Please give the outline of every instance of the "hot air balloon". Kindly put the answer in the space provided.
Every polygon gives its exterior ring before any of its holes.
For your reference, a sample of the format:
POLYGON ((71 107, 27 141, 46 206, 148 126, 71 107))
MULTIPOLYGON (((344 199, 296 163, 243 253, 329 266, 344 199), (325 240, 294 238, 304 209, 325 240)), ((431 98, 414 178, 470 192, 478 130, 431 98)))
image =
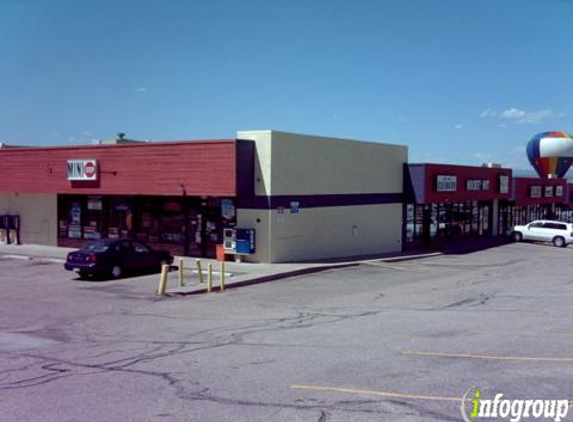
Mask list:
POLYGON ((550 131, 537 134, 530 140, 527 146, 527 154, 529 161, 541 178, 563 178, 573 162, 573 136, 567 132, 550 131))

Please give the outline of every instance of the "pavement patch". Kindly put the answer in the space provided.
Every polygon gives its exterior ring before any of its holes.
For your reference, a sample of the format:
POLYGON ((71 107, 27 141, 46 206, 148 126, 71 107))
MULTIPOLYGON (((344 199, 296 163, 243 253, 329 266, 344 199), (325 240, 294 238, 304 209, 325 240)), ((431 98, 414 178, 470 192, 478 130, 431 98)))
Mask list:
POLYGON ((14 351, 32 349, 59 343, 60 342, 52 339, 40 338, 37 337, 19 333, 5 333, 0 332, 0 351, 14 351))

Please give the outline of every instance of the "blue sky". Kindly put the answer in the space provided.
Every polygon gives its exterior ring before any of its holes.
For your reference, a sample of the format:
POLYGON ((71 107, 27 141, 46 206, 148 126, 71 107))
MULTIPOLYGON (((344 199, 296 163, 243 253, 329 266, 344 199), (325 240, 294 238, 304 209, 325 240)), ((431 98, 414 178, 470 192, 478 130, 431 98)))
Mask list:
POLYGON ((0 0, 0 142, 45 145, 89 143, 93 139, 110 138, 120 131, 135 139, 167 140, 233 138, 237 130, 272 129, 409 145, 411 162, 444 162, 474 164, 494 160, 516 168, 527 168, 524 147, 534 134, 548 130, 573 131, 573 0, 198 0, 0 0))

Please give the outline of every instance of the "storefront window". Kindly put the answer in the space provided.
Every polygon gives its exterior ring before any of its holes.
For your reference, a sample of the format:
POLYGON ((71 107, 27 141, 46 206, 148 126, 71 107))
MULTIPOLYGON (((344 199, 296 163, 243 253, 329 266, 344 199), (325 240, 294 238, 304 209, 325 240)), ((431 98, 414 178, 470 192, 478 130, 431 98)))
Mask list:
POLYGON ((145 242, 156 243, 160 241, 159 231, 160 233, 160 207, 156 201, 150 200, 146 200, 140 204, 137 218, 136 229, 136 239, 145 242))
POLYGON ((102 228, 103 198, 100 196, 89 196, 87 199, 87 205, 85 215, 83 219, 83 239, 102 239, 102 228))
POLYGON ((185 235, 185 217, 183 213, 181 201, 167 201, 163 203, 160 223, 161 231, 161 242, 181 244, 184 243, 185 235))
POLYGON ((107 237, 111 239, 128 238, 132 236, 133 230, 133 205, 131 200, 120 198, 113 198, 111 204, 109 222, 107 237))
POLYGON ((69 213, 67 223, 67 237, 72 238, 82 238, 82 226, 81 222, 82 210, 81 204, 78 200, 70 203, 69 208, 69 213))

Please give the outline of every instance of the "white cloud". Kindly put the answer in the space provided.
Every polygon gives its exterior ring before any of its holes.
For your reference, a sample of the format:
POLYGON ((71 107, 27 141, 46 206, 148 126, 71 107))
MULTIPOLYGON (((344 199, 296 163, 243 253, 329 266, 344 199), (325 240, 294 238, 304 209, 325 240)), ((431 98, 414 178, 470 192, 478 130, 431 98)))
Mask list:
MULTIPOLYGON (((500 112, 488 109, 483 111, 478 115, 482 118, 490 118, 497 117, 513 124, 538 124, 543 122, 546 120, 554 118, 561 118, 566 116, 566 112, 557 112, 551 109, 547 109, 535 111, 528 111, 519 109, 515 107, 513 107, 500 112)), ((502 122, 499 127, 504 127, 502 122)))
POLYGON ((485 109, 487 110, 484 110, 478 115, 482 118, 491 117, 495 117, 497 114, 497 112, 489 109, 485 109))
POLYGON ((136 92, 140 93, 144 93, 148 91, 148 88, 144 86, 143 86, 136 88, 136 92))
POLYGON ((402 123, 407 123, 408 121, 408 119, 400 115, 398 118, 399 122, 402 123))
POLYGON ((526 116, 527 113, 525 111, 514 108, 512 108, 502 112, 502 117, 506 119, 521 119, 526 116))
POLYGON ((458 130, 463 128, 463 125, 460 123, 459 123, 454 126, 455 127, 453 128, 458 130))

